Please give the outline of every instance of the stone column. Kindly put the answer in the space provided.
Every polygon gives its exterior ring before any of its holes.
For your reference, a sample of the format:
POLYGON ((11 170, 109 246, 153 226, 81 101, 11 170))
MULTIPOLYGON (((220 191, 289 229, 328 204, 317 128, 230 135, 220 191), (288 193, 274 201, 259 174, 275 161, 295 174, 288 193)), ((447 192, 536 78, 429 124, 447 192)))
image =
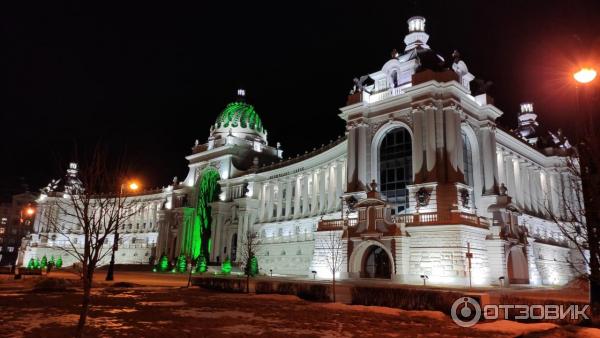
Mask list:
POLYGON ((284 183, 281 179, 277 182, 276 209, 276 218, 279 219, 282 217, 282 210, 284 201, 283 198, 284 183))
POLYGON ((347 162, 347 182, 346 191, 357 191, 358 170, 357 165, 357 129, 353 126, 348 126, 347 145, 348 149, 347 162))
POLYGON ((329 212, 333 211, 335 206, 336 193, 336 175, 337 175, 335 162, 333 162, 328 165, 327 169, 328 173, 327 188, 328 195, 327 202, 327 211, 329 212))
POLYGON ((336 181, 335 186, 336 190, 335 197, 336 201, 335 202, 335 209, 339 209, 341 204, 340 198, 343 194, 343 170, 344 164, 343 160, 339 160, 336 164, 336 173, 335 177, 336 181))
POLYGON ((319 176, 318 174, 319 179, 318 184, 319 182, 319 207, 318 209, 320 214, 326 210, 326 202, 327 192, 325 188, 325 183, 327 175, 327 169, 326 167, 322 167, 319 171, 319 176))
POLYGON ((286 218, 289 216, 292 216, 291 212, 292 200, 293 180, 294 179, 288 177, 286 181, 286 186, 285 207, 285 214, 281 215, 286 218))
POLYGON ((268 183, 267 188, 267 195, 266 214, 265 221, 268 221, 272 219, 273 215, 273 208, 274 188, 274 183, 268 183))
MULTIPOLYGON (((426 133, 423 132, 424 126, 424 114, 422 110, 418 109, 413 109, 412 113, 413 121, 413 135, 414 139, 412 141, 413 152, 412 155, 413 175, 414 183, 420 183, 423 181, 425 173, 424 163, 425 161, 424 155, 425 138, 426 133)), ((372 173, 373 176, 378 177, 378 173, 372 173)), ((376 156, 373 153, 372 156, 376 156)))
POLYGON ((311 197, 310 195, 311 202, 310 211, 310 215, 313 216, 317 214, 318 194, 318 173, 319 175, 318 169, 315 169, 311 174, 312 181, 311 188, 311 197))
POLYGON ((512 155, 504 154, 505 166, 505 173, 507 182, 505 184, 508 190, 508 195, 512 197, 515 204, 517 204, 518 200, 517 191, 515 182, 514 161, 512 155))
POLYGON ((424 177, 423 182, 432 182, 437 181, 436 173, 434 172, 436 164, 436 153, 437 149, 436 140, 436 133, 435 110, 433 107, 426 109, 424 113, 425 130, 424 131, 426 140, 425 145, 425 154, 426 168, 424 177))
POLYGON ((293 179, 293 183, 295 187, 294 206, 294 212, 293 217, 296 218, 300 216, 301 215, 300 211, 300 207, 302 202, 302 188, 301 184, 302 180, 302 176, 298 175, 293 179))
POLYGON ((358 161, 357 165, 358 169, 358 184, 359 190, 364 190, 367 188, 368 180, 368 167, 370 166, 370 162, 368 160, 368 153, 370 152, 369 141, 370 138, 368 125, 365 123, 360 123, 357 128, 358 136, 358 151, 357 155, 358 161))
POLYGON ((302 215, 306 217, 309 213, 309 199, 310 197, 308 192, 309 192, 308 188, 310 173, 305 173, 302 178, 302 199, 303 197, 302 205, 302 215))
POLYGON ((496 184, 497 180, 497 174, 496 155, 495 128, 490 122, 488 125, 481 128, 481 151, 483 163, 484 175, 484 194, 494 194, 497 190, 496 184))
POLYGON ((501 149, 497 151, 497 161, 498 169, 499 185, 503 183, 504 183, 506 187, 508 184, 505 171, 504 151, 501 149))
POLYGON ((550 191, 549 195, 551 196, 551 201, 550 201, 552 213, 553 213, 555 217, 560 217, 561 211, 561 205, 560 182, 559 173, 554 170, 550 172, 550 191))

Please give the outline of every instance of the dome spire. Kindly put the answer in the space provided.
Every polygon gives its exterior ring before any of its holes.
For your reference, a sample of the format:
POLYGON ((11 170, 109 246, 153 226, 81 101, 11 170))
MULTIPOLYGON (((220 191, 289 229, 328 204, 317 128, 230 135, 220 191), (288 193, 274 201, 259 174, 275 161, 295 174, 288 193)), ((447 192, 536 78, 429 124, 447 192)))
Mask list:
POLYGON ((246 93, 245 89, 241 88, 240 87, 237 91, 237 97, 238 101, 243 102, 245 102, 245 99, 246 93))
POLYGON ((407 20, 409 33, 405 37, 404 42, 406 45, 405 52, 418 47, 429 49, 427 43, 429 36, 425 31, 425 25, 426 19, 421 16, 414 16, 407 20))

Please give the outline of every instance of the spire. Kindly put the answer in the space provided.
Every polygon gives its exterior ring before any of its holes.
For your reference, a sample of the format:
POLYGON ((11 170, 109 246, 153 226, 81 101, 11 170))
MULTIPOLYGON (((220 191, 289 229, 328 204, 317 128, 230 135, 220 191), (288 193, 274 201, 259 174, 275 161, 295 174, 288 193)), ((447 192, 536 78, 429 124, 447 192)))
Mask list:
POLYGON ((239 88, 237 91, 237 98, 239 102, 245 102, 245 99, 246 93, 245 89, 239 88))
POLYGON ((536 128, 539 124, 536 120, 538 115, 534 112, 533 103, 529 102, 525 102, 520 104, 520 112, 518 118, 518 126, 517 131, 521 137, 529 143, 533 145, 537 142, 536 128))
POLYGON ((427 43, 429 36, 425 31, 425 25, 426 19, 421 16, 414 16, 407 20, 409 33, 405 37, 404 42, 406 45, 405 52, 418 47, 429 49, 427 43))

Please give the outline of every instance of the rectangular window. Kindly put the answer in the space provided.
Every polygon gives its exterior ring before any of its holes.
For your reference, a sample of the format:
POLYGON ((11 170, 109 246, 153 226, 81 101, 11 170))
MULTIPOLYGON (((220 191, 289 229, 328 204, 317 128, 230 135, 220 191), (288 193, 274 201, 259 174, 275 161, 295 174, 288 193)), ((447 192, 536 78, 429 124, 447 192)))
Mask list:
POLYGON ((8 247, 7 248, 8 252, 13 252, 14 251, 14 247, 10 246, 8 247))
POLYGON ((0 234, 4 234, 5 232, 5 228, 1 227, 3 228, 0 228, 0 234))

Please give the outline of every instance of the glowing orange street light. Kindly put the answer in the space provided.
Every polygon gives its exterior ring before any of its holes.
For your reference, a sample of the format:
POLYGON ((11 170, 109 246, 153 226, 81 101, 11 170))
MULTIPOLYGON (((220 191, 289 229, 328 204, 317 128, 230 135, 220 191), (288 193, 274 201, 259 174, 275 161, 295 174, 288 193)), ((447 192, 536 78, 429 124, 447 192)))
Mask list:
POLYGON ((130 182, 128 186, 131 191, 135 191, 139 189, 139 184, 135 182, 130 182))
POLYGON ((36 210, 31 207, 27 207, 25 211, 28 216, 32 216, 35 212, 35 211, 36 210))
POLYGON ((573 74, 573 78, 578 82, 582 84, 590 83, 592 81, 596 78, 597 74, 596 70, 592 68, 581 68, 581 69, 573 74))

